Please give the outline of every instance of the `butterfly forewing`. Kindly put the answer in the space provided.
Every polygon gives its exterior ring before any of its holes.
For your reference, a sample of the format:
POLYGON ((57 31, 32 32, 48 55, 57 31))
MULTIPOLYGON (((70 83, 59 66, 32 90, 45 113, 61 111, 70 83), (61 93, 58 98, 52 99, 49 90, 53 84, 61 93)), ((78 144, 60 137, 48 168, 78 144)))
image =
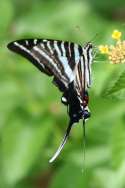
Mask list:
POLYGON ((71 42, 65 42, 57 40, 51 40, 33 39, 26 39, 22 40, 19 40, 12 42, 8 44, 8 48, 13 51, 25 57, 29 60, 41 71, 45 73, 50 76, 53 75, 55 79, 56 80, 60 80, 65 87, 66 88, 67 88, 69 83, 73 81, 75 77, 75 68, 79 61, 80 57, 82 54, 82 47, 78 45, 71 42))
MULTIPOLYGON (((37 45, 36 44, 35 40, 31 39, 27 40, 20 40, 9 43, 7 47, 11 50, 21 55, 26 58, 31 62, 41 71, 45 73, 50 76, 52 75, 51 69, 50 71, 45 65, 45 63, 41 63, 41 61, 32 51, 33 46, 37 45)), ((46 61, 44 58, 42 62, 45 61, 46 61)), ((41 42, 40 38, 39 41, 40 42, 41 42)))

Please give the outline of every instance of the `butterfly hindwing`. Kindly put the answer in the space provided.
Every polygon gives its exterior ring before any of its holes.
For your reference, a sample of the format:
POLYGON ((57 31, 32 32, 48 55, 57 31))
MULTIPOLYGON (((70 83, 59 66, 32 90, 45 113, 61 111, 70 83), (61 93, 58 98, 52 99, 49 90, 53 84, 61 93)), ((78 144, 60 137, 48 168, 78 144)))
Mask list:
POLYGON ((83 105, 84 97, 85 93, 91 85, 91 66, 93 58, 92 53, 92 45, 89 43, 87 43, 86 46, 83 47, 83 53, 81 57, 80 55, 79 63, 77 64, 76 71, 76 75, 74 81, 75 88, 77 92, 77 95, 80 101, 82 107, 83 105))

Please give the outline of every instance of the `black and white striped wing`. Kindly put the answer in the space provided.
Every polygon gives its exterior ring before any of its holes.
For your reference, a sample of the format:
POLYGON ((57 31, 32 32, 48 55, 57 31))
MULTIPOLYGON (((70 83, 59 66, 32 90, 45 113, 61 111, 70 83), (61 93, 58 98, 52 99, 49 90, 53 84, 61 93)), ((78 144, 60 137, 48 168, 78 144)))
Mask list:
POLYGON ((59 87, 61 87, 59 89, 63 91, 66 88, 68 88, 68 84, 74 80, 75 78, 75 68, 79 61, 80 57, 82 54, 82 47, 78 45, 71 42, 66 42, 53 40, 35 39, 22 39, 24 40, 19 40, 12 42, 8 44, 8 48, 13 51, 23 56, 29 60, 41 71, 46 74, 50 76, 54 76, 54 83, 59 87))
POLYGON ((85 91, 89 90, 88 89, 91 85, 91 66, 93 58, 92 51, 92 45, 88 43, 81 49, 83 50, 82 57, 81 55, 78 63, 76 66, 76 75, 74 81, 74 83, 77 93, 79 99, 81 104, 83 104, 85 91))

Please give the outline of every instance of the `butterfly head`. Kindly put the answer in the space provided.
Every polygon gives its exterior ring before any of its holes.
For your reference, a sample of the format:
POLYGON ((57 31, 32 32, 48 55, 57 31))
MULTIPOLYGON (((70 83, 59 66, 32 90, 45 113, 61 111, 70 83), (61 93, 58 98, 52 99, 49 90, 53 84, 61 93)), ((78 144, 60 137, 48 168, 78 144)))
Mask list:
POLYGON ((80 106, 78 104, 78 107, 76 102, 74 109, 73 107, 72 112, 71 116, 70 116, 73 121, 73 122, 77 122, 81 119, 87 120, 91 115, 90 111, 88 107, 89 98, 87 90, 86 92, 85 90, 84 97, 83 101, 80 106))
POLYGON ((84 49, 89 50, 91 50, 93 48, 93 44, 91 42, 87 42, 84 46, 84 49))
POLYGON ((88 106, 82 110, 79 110, 78 113, 74 113, 72 116, 72 118, 71 118, 74 123, 77 122, 79 122, 80 119, 88 120, 90 118, 91 114, 89 109, 88 106))
POLYGON ((88 107, 84 109, 83 114, 83 119, 86 120, 90 118, 91 114, 88 108, 88 107))
POLYGON ((87 91, 84 92, 83 106, 83 110, 82 115, 83 119, 85 119, 85 120, 89 118, 91 114, 89 109, 88 106, 89 100, 89 96, 87 91))

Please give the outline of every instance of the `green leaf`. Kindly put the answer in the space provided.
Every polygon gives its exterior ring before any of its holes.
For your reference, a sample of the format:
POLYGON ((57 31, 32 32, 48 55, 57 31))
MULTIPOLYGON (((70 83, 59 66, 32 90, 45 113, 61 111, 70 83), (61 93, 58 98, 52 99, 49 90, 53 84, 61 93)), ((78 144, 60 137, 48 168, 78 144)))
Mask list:
POLYGON ((103 96, 110 96, 117 93, 118 92, 122 91, 122 89, 125 89, 125 70, 124 70, 121 72, 122 71, 118 72, 117 70, 117 77, 115 74, 111 75, 110 79, 107 80, 107 86, 105 90, 103 92, 103 96))

